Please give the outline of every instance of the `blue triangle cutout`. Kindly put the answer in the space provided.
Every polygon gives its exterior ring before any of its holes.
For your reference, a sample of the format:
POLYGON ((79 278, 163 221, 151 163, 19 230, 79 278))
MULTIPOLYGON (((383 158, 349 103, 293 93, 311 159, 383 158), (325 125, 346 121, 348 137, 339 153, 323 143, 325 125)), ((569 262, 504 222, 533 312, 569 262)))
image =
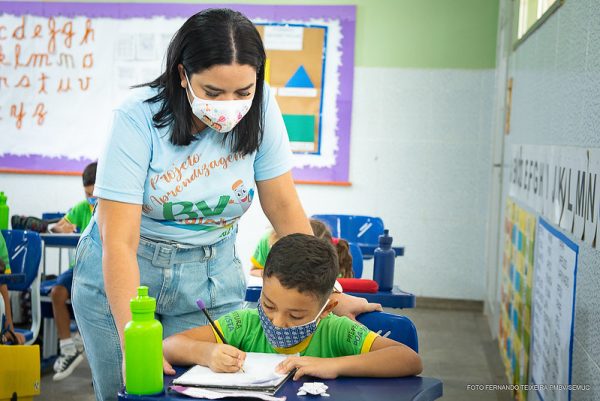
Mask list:
POLYGON ((314 86, 304 67, 301 65, 294 74, 288 81, 284 87, 307 88, 314 88, 314 86))

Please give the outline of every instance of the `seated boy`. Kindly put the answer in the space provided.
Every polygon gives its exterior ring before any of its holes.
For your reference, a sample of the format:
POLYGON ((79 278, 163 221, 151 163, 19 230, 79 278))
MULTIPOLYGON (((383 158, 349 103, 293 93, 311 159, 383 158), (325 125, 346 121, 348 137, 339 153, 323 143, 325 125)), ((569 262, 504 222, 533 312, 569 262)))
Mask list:
MULTIPOLYGON (((73 275, 72 262, 70 268, 57 277, 56 285, 51 289, 51 297, 54 317, 60 342, 60 354, 55 363, 53 380, 57 381, 68 377, 83 360, 83 348, 80 340, 76 336, 75 343, 71 337, 70 326, 70 315, 66 302, 70 297, 73 275)), ((76 231, 82 232, 91 220, 93 209, 97 199, 93 195, 96 176, 97 163, 93 162, 84 169, 82 177, 86 199, 73 206, 66 216, 61 219, 56 225, 51 228, 51 232, 62 233, 72 233, 76 231)))
MULTIPOLYGON (((0 332, 2 337, 0 343, 4 344, 4 343, 9 342, 13 344, 24 344, 25 340, 24 336, 20 333, 15 333, 12 319, 12 315, 8 287, 6 284, 0 284, 0 293, 4 303, 5 311, 5 318, 4 325, 0 327, 0 332)), ((8 252, 5 240, 2 234, 0 232, 0 274, 10 274, 11 272, 9 261, 8 252)))
POLYGON ((286 359, 278 367, 279 373, 286 373, 295 368, 294 381, 304 375, 328 379, 344 376, 397 377, 419 374, 422 370, 421 358, 412 349, 391 339, 382 337, 346 317, 338 317, 329 312, 336 306, 329 298, 338 272, 337 255, 330 243, 316 237, 303 234, 292 234, 281 239, 274 244, 265 263, 263 288, 257 309, 246 309, 232 312, 215 321, 229 345, 223 344, 209 325, 191 329, 164 339, 164 356, 171 364, 184 365, 196 364, 207 366, 217 372, 236 372, 242 367, 246 352, 301 354, 286 359))

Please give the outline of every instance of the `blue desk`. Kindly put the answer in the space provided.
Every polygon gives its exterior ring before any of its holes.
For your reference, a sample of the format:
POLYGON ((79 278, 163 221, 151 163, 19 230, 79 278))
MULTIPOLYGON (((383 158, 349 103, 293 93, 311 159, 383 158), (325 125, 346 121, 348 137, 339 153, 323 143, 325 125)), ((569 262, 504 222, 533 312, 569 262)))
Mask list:
MULTIPOLYGON (((357 243, 357 244, 360 248, 364 259, 369 259, 373 258, 374 252, 375 250, 378 246, 378 244, 357 243)), ((397 247, 393 246, 392 248, 395 252, 396 253, 396 257, 403 256, 404 254, 404 247, 397 247)))
POLYGON ((14 283, 16 284, 25 282, 26 275, 23 273, 12 273, 10 274, 0 274, 0 284, 7 284, 14 283))
POLYGON ((408 293, 401 290, 398 286, 394 286, 391 291, 379 291, 376 293, 362 293, 346 292, 346 294, 364 298, 368 301, 374 303, 380 303, 383 307, 398 308, 414 308, 416 305, 416 298, 414 294, 408 293))
MULTIPOLYGON (((396 286, 390 291, 380 291, 376 293, 357 293, 347 292, 346 294, 364 298, 369 302, 380 303, 383 307, 398 308, 414 308, 416 304, 415 295, 400 290, 398 286, 396 286)), ((262 287, 254 286, 247 287, 245 301, 250 302, 258 302, 258 301, 262 287)))
POLYGON ((68 248, 75 248, 77 245, 81 234, 77 233, 61 234, 55 234, 41 233, 40 237, 44 243, 44 245, 49 247, 68 248))
MULTIPOLYGON (((340 378, 333 380, 327 380, 309 377, 304 377, 296 382, 288 380, 276 395, 277 397, 286 396, 288 401, 293 400, 307 401, 319 399, 321 400, 358 401, 388 400, 401 401, 429 401, 439 399, 443 394, 443 385, 441 381, 434 378, 413 376, 402 378, 340 378), (331 397, 297 396, 298 389, 307 381, 312 382, 317 381, 325 383, 329 388, 327 392, 331 397)), ((164 376, 165 388, 165 394, 154 396, 134 396, 126 394, 123 390, 118 393, 118 399, 124 401, 155 401, 192 400, 192 398, 167 390, 172 380, 182 374, 187 368, 176 368, 176 376, 164 376)))

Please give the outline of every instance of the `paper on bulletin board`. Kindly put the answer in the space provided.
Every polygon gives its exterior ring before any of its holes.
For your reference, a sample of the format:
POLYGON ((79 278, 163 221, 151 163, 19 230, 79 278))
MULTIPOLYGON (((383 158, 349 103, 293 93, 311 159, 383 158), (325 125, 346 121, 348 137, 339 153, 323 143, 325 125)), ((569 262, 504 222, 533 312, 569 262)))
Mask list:
POLYGON ((301 51, 303 48, 303 38, 304 28, 302 27, 289 26, 285 25, 268 25, 264 27, 263 35, 263 39, 265 50, 284 50, 301 51))
MULTIPOLYGON (((502 358, 509 384, 522 385, 528 383, 529 360, 529 350, 531 338, 530 326, 531 306, 531 292, 533 276, 534 250, 536 217, 522 208, 508 196, 506 206, 504 232, 504 246, 503 265, 501 279, 501 297, 499 331, 498 339, 502 358)), ((522 390, 517 390, 514 395, 518 401, 526 401, 526 393, 522 390)))
POLYGON ((534 273, 532 323, 531 371, 531 384, 543 385, 536 391, 542 401, 570 401, 570 389, 558 388, 557 385, 566 386, 571 384, 573 334, 578 246, 541 217, 537 229, 536 257, 534 273))
MULTIPOLYGON (((583 148, 578 148, 568 147, 561 150, 561 167, 559 170, 559 177, 561 185, 559 187, 559 200, 562 206, 562 210, 560 222, 560 227, 573 233, 576 210, 578 206, 576 201, 577 195, 579 172, 585 172, 587 168, 587 151, 583 148)), ((579 237, 581 239, 582 231, 579 237)))

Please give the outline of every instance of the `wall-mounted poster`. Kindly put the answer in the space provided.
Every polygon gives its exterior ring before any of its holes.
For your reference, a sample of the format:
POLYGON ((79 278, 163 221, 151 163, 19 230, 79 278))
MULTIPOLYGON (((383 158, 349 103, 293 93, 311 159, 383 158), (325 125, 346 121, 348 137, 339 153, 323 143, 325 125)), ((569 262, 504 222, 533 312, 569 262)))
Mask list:
MULTIPOLYGON (((534 248, 536 217, 520 207, 509 197, 507 199, 504 229, 504 241, 505 241, 501 282, 501 297, 499 334, 498 338, 501 356, 503 360, 506 374, 510 384, 523 385, 528 384, 529 354, 531 338, 531 308, 534 259, 534 248)), ((527 395, 524 390, 518 389, 514 394, 517 401, 527 401, 527 395)))
POLYGON ((573 337, 577 263, 579 246, 541 217, 538 225, 533 293, 531 366, 531 383, 537 385, 537 394, 542 401, 570 401, 573 337))
POLYGON ((113 108, 126 98, 130 86, 150 81, 162 72, 165 51, 172 36, 188 17, 206 8, 229 7, 242 12, 254 22, 262 36, 267 54, 266 79, 273 89, 281 109, 294 155, 293 175, 297 182, 345 184, 349 181, 349 142, 352 100, 355 21, 356 6, 319 6, 126 3, 1 2, 0 23, 0 172, 79 174, 85 165, 100 156, 107 136, 113 108))

